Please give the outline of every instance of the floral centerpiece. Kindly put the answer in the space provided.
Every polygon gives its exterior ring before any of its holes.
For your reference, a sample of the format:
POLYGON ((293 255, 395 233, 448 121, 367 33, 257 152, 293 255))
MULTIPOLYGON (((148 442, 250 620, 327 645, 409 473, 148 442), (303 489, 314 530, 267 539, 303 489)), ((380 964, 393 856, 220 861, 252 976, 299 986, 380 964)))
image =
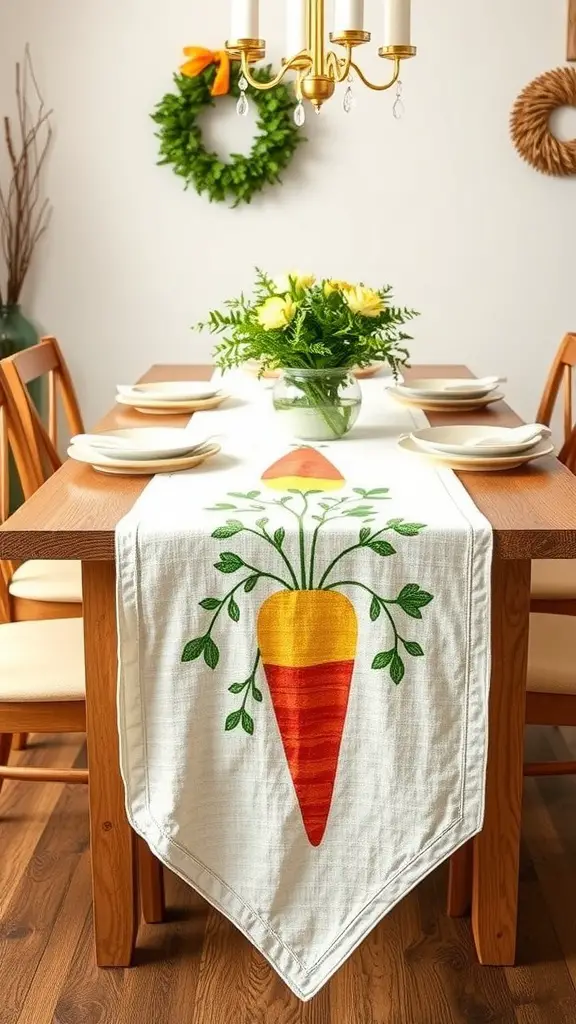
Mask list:
POLYGON ((225 336, 215 349, 215 363, 224 370, 248 363, 257 363, 260 374, 279 368, 282 372, 273 394, 274 407, 295 437, 313 440, 332 439, 344 436, 356 421, 360 410, 361 391, 351 369, 386 362, 396 376, 399 367, 406 364, 409 355, 404 343, 412 339, 400 328, 417 314, 414 310, 393 306, 391 286, 373 289, 364 285, 329 279, 318 280, 312 275, 293 271, 275 279, 257 269, 254 295, 250 300, 243 295, 225 302, 226 312, 214 310, 200 327, 225 336))

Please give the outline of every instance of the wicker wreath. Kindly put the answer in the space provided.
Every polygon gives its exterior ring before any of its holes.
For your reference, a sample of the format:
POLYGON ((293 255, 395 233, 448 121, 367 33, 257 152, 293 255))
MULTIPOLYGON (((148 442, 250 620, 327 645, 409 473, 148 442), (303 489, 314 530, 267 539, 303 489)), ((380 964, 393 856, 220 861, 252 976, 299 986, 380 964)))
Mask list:
POLYGON ((551 132, 549 123, 551 114, 562 106, 576 106, 576 68, 560 67, 538 77, 525 88, 516 101, 511 117, 511 134, 515 147, 524 159, 542 173, 557 176, 576 175, 576 140, 560 141, 551 132))

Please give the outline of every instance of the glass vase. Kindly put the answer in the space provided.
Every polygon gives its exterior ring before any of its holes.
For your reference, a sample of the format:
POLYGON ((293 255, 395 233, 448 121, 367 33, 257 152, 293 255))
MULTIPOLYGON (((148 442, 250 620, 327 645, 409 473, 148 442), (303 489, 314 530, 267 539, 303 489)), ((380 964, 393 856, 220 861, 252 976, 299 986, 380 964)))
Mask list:
POLYGON ((298 439, 315 441, 334 440, 344 437, 352 428, 359 415, 362 399, 360 386, 350 368, 339 368, 325 369, 284 368, 273 389, 273 406, 287 433, 298 439))

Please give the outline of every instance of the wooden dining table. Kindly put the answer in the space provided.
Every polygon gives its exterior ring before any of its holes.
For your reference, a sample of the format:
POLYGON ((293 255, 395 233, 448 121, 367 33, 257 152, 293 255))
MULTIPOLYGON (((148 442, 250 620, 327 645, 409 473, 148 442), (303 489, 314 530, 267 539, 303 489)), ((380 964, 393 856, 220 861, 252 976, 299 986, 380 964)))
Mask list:
MULTIPOLYGON (((474 841, 472 927, 479 961, 484 964, 513 965, 516 945, 526 668, 528 644, 531 559, 576 558, 576 478, 551 455, 530 466, 503 473, 463 473, 458 475, 474 502, 493 527, 494 550, 492 578, 492 667, 489 718, 489 739, 484 827, 474 841)), ((98 966, 120 967, 131 964, 138 927, 135 837, 127 821, 119 763, 116 706, 117 652, 115 578, 115 529, 149 482, 147 477, 112 477, 95 472, 91 467, 69 460, 0 529, 0 557, 8 559, 77 559, 82 560, 86 673, 87 735, 90 779, 89 792, 95 940, 98 966)), ((213 368, 203 365, 161 365, 152 367, 142 381, 210 379, 213 368)), ((457 415, 460 423, 513 426, 522 421, 501 401, 487 409, 457 415)), ((118 404, 95 428, 100 430, 148 424, 153 421, 118 404)), ((415 366, 406 376, 423 377, 472 376, 465 366, 415 366)), ((153 425, 184 426, 189 416, 154 417, 153 425)), ((428 413, 428 418, 434 426, 455 421, 450 414, 428 413)))

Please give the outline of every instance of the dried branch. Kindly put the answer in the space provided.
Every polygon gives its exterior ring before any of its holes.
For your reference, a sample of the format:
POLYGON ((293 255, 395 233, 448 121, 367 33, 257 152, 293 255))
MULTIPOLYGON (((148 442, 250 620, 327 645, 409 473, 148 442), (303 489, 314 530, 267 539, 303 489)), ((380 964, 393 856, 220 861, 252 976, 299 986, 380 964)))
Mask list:
POLYGON ((0 181, 0 263, 4 264, 0 273, 0 305, 18 303, 37 245, 49 226, 52 208, 49 200, 42 198, 42 177, 52 140, 51 110, 47 110, 34 71, 29 46, 25 50, 24 65, 17 64, 15 80, 16 110, 16 132, 9 116, 3 118, 4 138, 9 168, 8 182, 4 184, 0 181), (32 84, 35 112, 32 112, 28 97, 30 80, 32 84))

